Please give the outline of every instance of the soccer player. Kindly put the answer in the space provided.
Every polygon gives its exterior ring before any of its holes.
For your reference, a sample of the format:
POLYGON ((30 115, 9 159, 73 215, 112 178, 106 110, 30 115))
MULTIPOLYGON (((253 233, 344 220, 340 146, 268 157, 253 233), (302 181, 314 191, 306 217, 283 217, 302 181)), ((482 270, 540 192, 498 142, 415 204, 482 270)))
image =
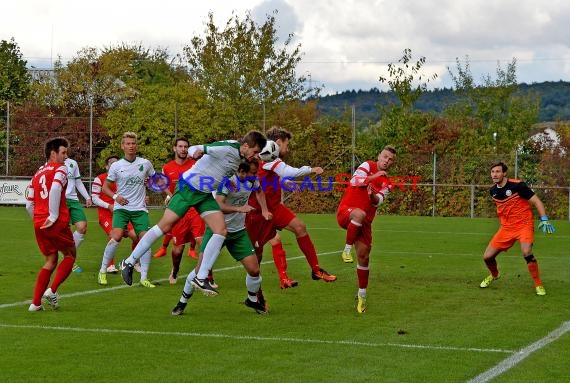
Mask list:
MULTIPOLYGON (((107 172, 112 164, 120 159, 116 156, 110 156, 105 161, 105 166, 106 172, 98 175, 92 182, 91 191, 93 203, 98 207, 98 218, 100 226, 109 238, 112 227, 112 220, 114 205, 114 200, 101 191, 107 177, 107 172)), ((132 248, 137 245, 138 239, 131 222, 130 221, 123 236, 128 236, 132 242, 132 248)), ((119 272, 114 263, 114 259, 111 259, 107 267, 107 273, 114 274, 119 272)), ((116 184, 114 183, 109 185, 112 192, 116 194, 116 184)))
MULTIPOLYGON (((65 163, 68 174, 68 181, 66 191, 66 202, 71 218, 71 224, 75 226, 75 231, 73 232, 73 236, 76 248, 77 250, 83 241, 87 230, 87 219, 85 213, 77 195, 77 190, 85 199, 87 208, 93 205, 92 200, 81 179, 79 167, 76 161, 70 158, 66 158, 65 163)), ((75 263, 73 267, 73 272, 78 273, 82 273, 82 268, 75 263)))
POLYGON ((69 226, 69 211, 66 204, 64 191, 68 182, 65 161, 69 144, 65 138, 58 137, 47 141, 44 148, 47 163, 36 172, 27 191, 27 201, 26 208, 28 212, 33 217, 35 234, 39 248, 45 258, 45 263, 38 274, 35 285, 32 302, 28 310, 33 312, 43 310, 42 297, 55 309, 59 307, 57 291, 59 287, 71 273, 76 257, 76 249, 74 239, 69 226), (52 285, 48 288, 52 273, 57 268, 52 285), (62 252, 63 258, 58 266, 58 252, 62 252))
MULTIPOLYGON (((250 163, 242 162, 238 168, 237 175, 232 176, 229 181, 222 184, 216 194, 216 199, 224 215, 224 219, 227 227, 227 235, 223 244, 228 250, 230 254, 236 261, 240 261, 246 270, 246 277, 245 282, 247 290, 247 296, 244 302, 246 306, 251 308, 260 314, 266 314, 268 311, 265 299, 260 295, 262 278, 256 254, 245 227, 245 215, 255 209, 247 203, 253 189, 262 209, 262 214, 268 219, 272 218, 268 211, 264 195, 255 176, 258 170, 258 165, 255 161, 250 163)), ((180 299, 171 312, 172 316, 182 314, 194 290, 193 281, 199 268, 203 255, 202 251, 213 234, 209 228, 205 232, 197 267, 188 276, 180 299)))
MULTIPOLYGON (((197 161, 188 156, 189 141, 184 137, 180 137, 175 140, 173 148, 174 155, 174 159, 163 166, 162 171, 168 178, 170 182, 168 189, 165 190, 166 195, 165 206, 167 206, 169 201, 174 193, 176 189, 180 175, 191 168, 197 161)), ((167 254, 167 249, 168 245, 172 239, 172 233, 166 233, 164 237, 162 245, 158 251, 154 255, 155 259, 161 257, 167 254)), ((196 242, 194 238, 189 238, 191 244, 189 254, 196 258, 195 252, 193 250, 194 246, 196 246, 196 242)), ((201 219, 197 214, 196 216, 201 219)))
MULTIPOLYGON (((149 222, 148 211, 146 207, 146 195, 145 180, 156 173, 149 160, 137 156, 138 147, 136 134, 132 132, 127 132, 122 135, 121 146, 124 153, 124 157, 110 166, 106 180, 101 190, 115 201, 113 211, 112 229, 110 233, 110 239, 105 248, 98 278, 98 284, 107 285, 107 266, 113 258, 129 222, 131 222, 139 241, 149 229, 149 222), (114 183, 116 184, 116 193, 109 187, 114 183)), ((148 278, 148 271, 152 255, 149 248, 141 258, 140 285, 151 289, 155 287, 148 278)))
POLYGON ((386 173, 395 161, 396 151, 393 146, 385 146, 378 156, 377 161, 369 160, 358 166, 349 182, 337 209, 337 221, 340 226, 347 231, 345 248, 343 252, 343 259, 346 263, 346 254, 350 255, 352 246, 355 247, 357 259, 357 270, 358 287, 356 308, 358 313, 364 313, 367 306, 366 302, 369 277, 369 260, 372 243, 372 233, 371 226, 376 214, 377 207, 383 202, 390 189, 390 183, 386 173))
MULTIPOLYGON (((272 127, 267 133, 267 138, 276 142, 279 146, 279 152, 280 158, 267 163, 263 163, 258 172, 258 176, 265 193, 268 208, 272 215, 272 221, 267 221, 261 214, 261 208, 256 198, 252 195, 249 202, 256 210, 246 217, 246 227, 254 246, 260 263, 262 258, 264 244, 276 237, 276 230, 286 229, 294 233, 299 247, 305 256, 312 272, 311 277, 315 280, 323 280, 328 283, 337 280, 336 276, 330 274, 319 266, 318 257, 313 243, 307 231, 305 223, 301 220, 288 208, 281 201, 281 189, 282 178, 290 179, 314 173, 322 174, 323 168, 306 166, 297 168, 287 165, 281 158, 286 156, 289 150, 288 146, 292 137, 291 133, 281 127, 272 127)), ((274 262, 279 273, 281 289, 298 286, 298 282, 289 278, 287 274, 286 254, 278 238, 272 242, 274 262)))
POLYGON ((134 262, 147 252, 156 240, 172 229, 173 225, 181 219, 191 207, 195 208, 213 233, 204 249, 202 262, 196 276, 192 281, 193 285, 206 293, 217 293, 207 278, 208 273, 211 269, 220 251, 227 234, 224 216, 212 194, 212 190, 217 190, 220 183, 236 172, 240 163, 244 161, 250 162, 256 160, 259 153, 266 143, 266 138, 262 133, 255 131, 250 131, 239 141, 232 140, 215 142, 210 144, 192 146, 189 150, 189 154, 195 159, 199 159, 192 168, 183 174, 185 182, 174 194, 157 225, 153 226, 141 240, 130 256, 121 262, 122 276, 126 284, 131 285, 134 262))
POLYGON ((539 229, 546 233, 550 234, 555 231, 546 214, 545 208, 542 202, 534 192, 527 184, 519 180, 507 178, 507 165, 502 162, 498 162, 491 165, 491 177, 494 184, 490 190, 490 194, 495 204, 500 224, 500 228, 492 238, 485 251, 483 259, 490 273, 480 284, 480 288, 486 288, 495 280, 500 277, 496 259, 498 254, 511 248, 518 239, 522 254, 527 264, 528 270, 534 282, 536 294, 542 296, 547 294, 540 278, 537 260, 533 254, 534 229, 531 203, 535 207, 540 216, 539 229))

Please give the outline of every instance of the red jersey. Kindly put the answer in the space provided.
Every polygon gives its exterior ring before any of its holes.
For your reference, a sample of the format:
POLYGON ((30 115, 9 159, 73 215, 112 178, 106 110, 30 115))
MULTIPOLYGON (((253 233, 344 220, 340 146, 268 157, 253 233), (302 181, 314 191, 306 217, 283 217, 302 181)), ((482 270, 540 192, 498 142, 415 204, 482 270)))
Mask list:
POLYGON ((182 164, 178 164, 175 160, 170 161, 163 166, 162 171, 170 180, 170 184, 168 188, 171 193, 174 193, 179 180, 180 175, 191 168, 197 161, 189 157, 188 160, 182 164))
MULTIPOLYGON (((102 189, 103 186, 107 177, 107 173, 106 172, 97 176, 93 181, 91 188, 91 192, 92 198, 94 202, 98 199, 105 203, 112 205, 114 204, 114 200, 103 192, 102 189)), ((113 183, 108 183, 110 190, 114 193, 116 193, 117 185, 114 181, 113 183)), ((109 210, 97 204, 99 213, 103 210, 109 210)))
MULTIPOLYGON (((339 205, 346 208, 358 208, 366 212, 366 217, 369 222, 372 222, 376 213, 377 206, 373 205, 369 197, 367 187, 368 183, 365 182, 365 178, 373 175, 379 171, 377 162, 369 160, 361 164, 355 172, 348 186, 344 193, 339 205)), ((389 186, 389 179, 385 176, 381 176, 372 180, 372 186, 375 191, 379 192, 389 186)))
MULTIPOLYGON (((32 201, 34 205, 34 226, 41 226, 50 215, 50 196, 52 193, 52 186, 58 183, 61 187, 61 192, 59 198, 58 218, 57 221, 68 225, 70 217, 65 198, 65 192, 68 180, 67 177, 67 168, 65 164, 53 163, 47 163, 38 169, 31 181, 28 191, 28 200, 32 201)), ((55 206, 51 206, 53 212, 55 206)))

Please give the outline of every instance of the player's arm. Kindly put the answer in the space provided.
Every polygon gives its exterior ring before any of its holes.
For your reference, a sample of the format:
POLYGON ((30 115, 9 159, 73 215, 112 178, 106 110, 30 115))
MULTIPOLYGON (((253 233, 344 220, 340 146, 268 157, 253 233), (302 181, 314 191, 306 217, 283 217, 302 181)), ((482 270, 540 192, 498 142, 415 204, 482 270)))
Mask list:
POLYGON ((26 190, 26 209, 29 215, 33 218, 34 212, 34 190, 32 184, 30 184, 26 190))
POLYGON ((77 178, 74 180, 76 189, 77 189, 84 198, 86 202, 86 206, 88 207, 92 206, 93 202, 91 197, 87 191, 83 183, 80 178, 77 178))
POLYGON ((272 218, 272 213, 268 211, 265 195, 261 187, 260 187, 255 190, 255 195, 258 202, 261 208, 261 212, 263 217, 267 220, 271 220, 272 218))
POLYGON ((537 211, 540 216, 540 222, 538 228, 544 233, 551 234, 556 231, 553 225, 549 221, 544 205, 535 193, 529 200, 530 203, 534 205, 537 211))
POLYGON ((92 183, 91 193, 92 195, 92 200, 95 205, 104 209, 112 210, 112 205, 104 201, 100 198, 100 195, 102 191, 102 187, 101 182, 99 178, 95 178, 92 183))
POLYGON ((193 145, 188 148, 188 155, 194 159, 196 160, 202 157, 205 151, 204 145, 193 145))
POLYGON ((216 200, 218 203, 222 212, 225 214, 238 212, 242 213, 246 213, 253 210, 255 209, 251 206, 246 204, 247 205, 239 206, 234 206, 226 202, 227 198, 226 194, 218 193, 216 195, 216 200))
POLYGON ((51 187, 49 191, 48 203, 49 203, 48 207, 49 215, 40 228, 41 229, 47 228, 52 226, 56 222, 59 217, 59 213, 61 197, 61 193, 65 193, 65 188, 68 182, 65 167, 64 165, 57 170, 52 183, 51 187))
POLYGON ((304 176, 313 173, 320 174, 323 172, 323 168, 317 167, 313 168, 309 166, 303 166, 299 168, 294 167, 287 164, 278 158, 274 163, 264 164, 264 169, 273 170, 274 172, 282 178, 286 177, 293 178, 304 176), (267 166, 271 166, 271 169, 268 169, 267 166))

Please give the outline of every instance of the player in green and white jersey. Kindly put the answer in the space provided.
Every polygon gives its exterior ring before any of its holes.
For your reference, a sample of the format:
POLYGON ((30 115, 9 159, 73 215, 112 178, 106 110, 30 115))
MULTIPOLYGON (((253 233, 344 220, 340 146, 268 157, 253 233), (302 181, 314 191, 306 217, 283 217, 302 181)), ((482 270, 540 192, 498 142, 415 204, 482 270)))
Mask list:
MULTIPOLYGON (((131 222, 140 241, 150 227, 148 213, 146 206, 146 189, 145 182, 147 178, 155 174, 153 166, 148 160, 137 156, 137 135, 132 132, 125 132, 122 137, 121 146, 124 152, 124 157, 110 166, 106 180, 101 190, 115 201, 113 213, 112 229, 110 233, 110 239, 105 248, 98 278, 98 284, 107 285, 106 272, 107 265, 113 258, 129 222, 131 222), (115 193, 109 188, 110 183, 115 183, 117 188, 115 193)), ((141 268, 140 282, 142 286, 152 288, 156 286, 148 280, 148 273, 151 257, 150 247, 143 255, 140 260, 141 268)))
MULTIPOLYGON (((253 309, 258 313, 263 314, 267 313, 267 307, 264 299, 258 299, 258 295, 261 289, 262 278, 258 261, 255 251, 245 227, 245 214, 255 209, 247 204, 250 194, 254 189, 261 208, 261 212, 266 220, 271 219, 271 214, 268 210, 263 192, 256 177, 258 166, 257 162, 250 163, 240 163, 237 174, 222 182, 216 195, 216 199, 223 213, 228 232, 223 244, 235 260, 241 262, 247 273, 245 280, 247 291, 247 297, 244 304, 253 309)), ((203 240, 197 266, 188 276, 180 300, 171 312, 172 316, 182 314, 194 290, 194 279, 199 269, 203 256, 203 251, 214 233, 207 227, 203 240)))
MULTIPOLYGON (((90 207, 93 203, 91 198, 82 181, 78 163, 69 157, 65 159, 65 164, 67 168, 68 180, 66 191, 66 202, 70 215, 70 223, 75 226, 75 230, 73 233, 73 237, 76 249, 78 249, 83 240, 87 230, 87 219, 82 205, 79 200, 77 190, 85 198, 86 207, 90 207)), ((74 263, 72 271, 76 273, 82 273, 82 268, 76 263, 74 263)))
POLYGON ((222 181, 235 174, 240 163, 245 161, 250 162, 257 160, 259 152, 265 146, 266 140, 265 136, 257 131, 250 131, 239 141, 232 140, 215 142, 211 144, 191 146, 188 154, 199 161, 188 171, 184 173, 175 192, 158 224, 152 227, 136 247, 128 258, 122 261, 122 275, 126 284, 131 285, 133 268, 135 261, 148 251, 156 240, 172 229, 173 225, 185 214, 190 207, 194 207, 213 233, 205 248, 201 267, 193 281, 194 285, 205 292, 216 293, 214 289, 207 280, 207 275, 220 251, 227 234, 227 230, 223 214, 212 194, 219 186, 222 181))

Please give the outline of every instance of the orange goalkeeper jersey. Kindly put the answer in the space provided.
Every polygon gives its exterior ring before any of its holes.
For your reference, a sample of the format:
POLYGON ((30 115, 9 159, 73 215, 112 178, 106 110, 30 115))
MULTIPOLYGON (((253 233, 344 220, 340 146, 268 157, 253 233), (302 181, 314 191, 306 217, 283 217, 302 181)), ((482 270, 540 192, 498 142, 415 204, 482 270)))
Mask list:
POLYGON ((496 207, 498 217, 501 225, 506 228, 514 228, 519 225, 532 223, 532 210, 528 200, 535 194, 526 183, 515 179, 508 179, 507 183, 502 187, 495 185, 489 190, 496 207))

